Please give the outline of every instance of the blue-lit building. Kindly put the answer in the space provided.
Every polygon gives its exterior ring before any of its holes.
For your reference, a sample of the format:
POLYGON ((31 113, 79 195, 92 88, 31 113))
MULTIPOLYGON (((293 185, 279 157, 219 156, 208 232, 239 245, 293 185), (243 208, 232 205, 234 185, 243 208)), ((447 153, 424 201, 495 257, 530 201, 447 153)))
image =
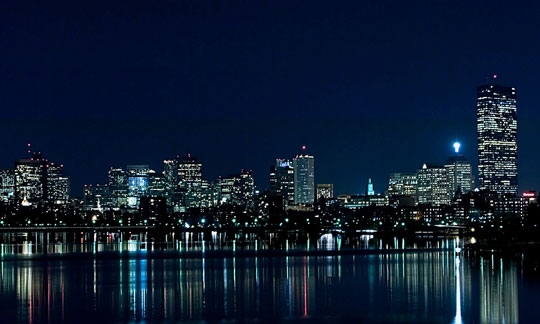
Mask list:
POLYGON ((130 207, 138 207, 139 203, 141 197, 148 195, 149 183, 149 177, 150 169, 148 165, 127 165, 128 185, 128 194, 127 205, 130 207))

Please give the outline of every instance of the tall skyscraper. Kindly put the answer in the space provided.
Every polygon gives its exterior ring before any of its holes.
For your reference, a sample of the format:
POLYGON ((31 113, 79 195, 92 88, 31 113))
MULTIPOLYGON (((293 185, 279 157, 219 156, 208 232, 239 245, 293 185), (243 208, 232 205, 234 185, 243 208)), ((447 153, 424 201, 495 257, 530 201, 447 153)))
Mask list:
POLYGON ((293 163, 291 160, 283 159, 276 159, 275 165, 270 167, 270 190, 272 194, 279 195, 283 196, 283 205, 286 206, 294 204, 295 200, 294 197, 295 193, 294 186, 294 172, 293 163))
POLYGON ((499 195, 506 194, 517 195, 517 119, 516 88, 508 87, 493 84, 478 86, 477 109, 478 160, 479 189, 497 192, 499 195))
POLYGON ((164 160, 163 163, 163 174, 168 187, 168 189, 175 189, 178 185, 178 162, 175 158, 171 160, 164 160))
POLYGON ((436 206, 450 203, 450 196, 447 169, 443 166, 424 164, 421 169, 418 170, 417 175, 417 201, 421 204, 430 204, 436 206))
POLYGON ((44 200, 46 197, 46 160, 43 159, 40 153, 34 153, 30 159, 20 159, 15 162, 15 196, 18 204, 19 202, 24 204, 38 202, 44 200))
POLYGON ((315 187, 314 164, 314 156, 306 154, 296 156, 293 160, 294 178, 294 188, 295 192, 294 197, 295 204, 310 204, 314 203, 315 197, 315 187))
POLYGON ((108 182, 109 192, 111 196, 111 201, 113 202, 113 206, 116 207, 127 206, 128 188, 128 177, 127 173, 124 169, 120 168, 113 168, 112 166, 108 172, 108 182))
POLYGON ((69 177, 63 176, 63 165, 50 162, 46 166, 46 188, 47 200, 52 203, 59 204, 63 204, 68 202, 70 189, 69 182, 69 177))
POLYGON ((451 156, 445 163, 445 167, 447 171, 448 180, 450 197, 453 198, 458 191, 464 194, 469 192, 474 189, 474 178, 472 172, 472 167, 469 161, 459 151, 460 145, 457 141, 454 145, 455 151, 455 155, 451 156))
POLYGON ((193 157, 189 154, 188 154, 178 162, 178 174, 177 178, 178 182, 180 188, 188 189, 197 188, 201 186, 202 180, 202 163, 197 159, 193 157))

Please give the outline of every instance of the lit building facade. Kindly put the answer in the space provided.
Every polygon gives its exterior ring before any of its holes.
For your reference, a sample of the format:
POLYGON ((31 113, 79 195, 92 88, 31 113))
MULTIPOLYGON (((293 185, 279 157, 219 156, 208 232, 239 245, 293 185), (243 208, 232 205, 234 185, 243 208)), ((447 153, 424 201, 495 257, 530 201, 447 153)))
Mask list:
POLYGON ((9 204, 14 203, 15 195, 15 175, 14 170, 10 169, 0 169, 0 204, 9 204))
POLYGON ((390 173, 389 178, 388 195, 393 196, 408 196, 415 197, 417 194, 417 173, 390 173))
POLYGON ((149 177, 150 169, 148 165, 127 165, 128 185, 128 199, 127 203, 129 207, 138 207, 140 198, 148 195, 149 183, 149 177))
POLYGON ((310 204, 314 203, 315 197, 315 180, 314 159, 313 155, 303 154, 297 156, 293 159, 294 179, 294 200, 295 204, 310 204))
POLYGON ((445 166, 447 171, 449 190, 450 197, 452 200, 458 191, 463 194, 465 194, 473 190, 474 190, 474 177, 472 171, 472 167, 469 161, 461 154, 456 155, 451 157, 446 161, 445 166))
POLYGON ((109 191, 114 207, 124 207, 127 205, 128 191, 128 176, 126 171, 122 168, 115 168, 111 167, 108 172, 108 183, 109 191))
POLYGON ((294 183, 294 172, 293 163, 291 160, 283 159, 276 159, 275 165, 271 166, 270 171, 270 192, 275 195, 279 195, 283 197, 283 202, 284 206, 292 205, 295 201, 294 196, 295 196, 294 183))
POLYGON ((424 164, 421 169, 418 170, 417 175, 417 199, 418 203, 422 204, 441 205, 450 203, 450 186, 449 186, 447 169, 443 166, 431 165, 424 164))
POLYGON ((477 108, 478 161, 479 190, 488 190, 496 192, 500 195, 507 194, 517 195, 518 176, 517 169, 517 110, 516 89, 492 84, 478 87, 477 108))
POLYGON ((333 184, 317 184, 317 199, 321 199, 322 198, 326 199, 330 199, 334 197, 334 195, 333 184))
POLYGON ((69 182, 69 178, 63 175, 63 164, 48 163, 46 166, 46 186, 47 200, 52 203, 59 204, 66 204, 69 200, 70 186, 69 182))
POLYGON ((240 174, 230 175, 227 177, 218 179, 218 183, 220 190, 220 203, 224 204, 251 205, 255 195, 255 184, 252 171, 248 170, 242 170, 240 174))
POLYGON ((33 203, 41 201, 46 198, 46 162, 39 153, 34 153, 31 159, 20 159, 15 162, 15 196, 18 203, 33 203))
POLYGON ((190 189, 194 187, 200 187, 202 182, 202 162, 188 154, 178 162, 178 168, 177 179, 179 187, 185 189, 190 189))

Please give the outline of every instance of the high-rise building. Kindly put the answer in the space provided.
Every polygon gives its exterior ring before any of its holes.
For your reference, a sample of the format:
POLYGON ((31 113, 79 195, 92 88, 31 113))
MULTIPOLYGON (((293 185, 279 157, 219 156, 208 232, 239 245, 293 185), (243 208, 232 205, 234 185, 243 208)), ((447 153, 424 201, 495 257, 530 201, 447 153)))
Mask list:
POLYGON ((294 200, 295 204, 310 204, 314 203, 315 197, 315 186, 314 163, 314 156, 306 154, 302 154, 297 156, 293 159, 294 179, 294 200))
POLYGON ((10 204, 14 202, 15 194, 15 174, 13 169, 0 169, 0 204, 10 204))
POLYGON ((242 170, 240 174, 230 175, 226 177, 217 179, 220 190, 220 203, 225 204, 248 205, 253 202, 253 199, 255 195, 255 184, 252 171, 248 170, 242 170))
POLYGON ((34 153, 31 159, 20 159, 15 162, 15 195, 17 202, 25 204, 38 202, 44 200, 46 197, 46 160, 43 159, 40 153, 34 153))
POLYGON ((194 187, 200 187, 202 182, 202 162, 188 154, 178 162, 178 174, 177 178, 179 187, 185 189, 190 189, 194 187))
POLYGON ((333 184, 317 184, 317 199, 321 199, 322 198, 326 199, 330 199, 334 197, 333 186, 333 184))
POLYGON ((149 196, 156 197, 166 197, 167 195, 168 184, 164 175, 162 174, 157 173, 153 170, 150 170, 148 176, 149 176, 148 191, 149 196))
POLYGON ((413 197, 417 195, 417 173, 392 173, 389 175, 389 179, 388 196, 408 196, 413 197))
POLYGON ((124 169, 120 168, 115 168, 111 167, 108 172, 108 181, 109 193, 111 196, 111 201, 113 202, 113 206, 119 208, 127 205, 128 191, 128 177, 127 173, 124 169))
POLYGON ((295 201, 294 196, 295 192, 294 187, 294 172, 293 163, 291 160, 283 159, 276 159, 275 165, 271 166, 270 171, 270 189, 271 193, 275 195, 279 195, 283 197, 283 206, 293 205, 295 201))
POLYGON ((69 177, 63 176, 63 165, 51 162, 46 165, 46 188, 47 200, 52 203, 59 204, 64 204, 68 202, 70 189, 69 182, 69 177))
POLYGON ((149 177, 150 169, 148 165, 127 165, 128 185, 128 206, 133 207, 138 207, 140 199, 140 197, 146 196, 148 195, 149 181, 149 177))
POLYGON ((169 190, 175 189, 178 185, 178 160, 174 159, 170 160, 164 160, 163 163, 163 174, 169 190))
POLYGON ((477 109, 478 160, 479 189, 497 192, 499 195, 508 194, 517 195, 517 121, 516 88, 508 87, 493 84, 478 86, 477 109))
POLYGON ((459 143, 456 142, 454 145, 456 154, 451 157, 446 161, 445 166, 447 173, 448 177, 449 193, 453 199, 458 191, 463 194, 465 194, 473 190, 474 190, 474 178, 472 172, 472 167, 470 163, 463 155, 459 153, 459 143))
POLYGON ((418 170, 417 175, 417 199, 418 203, 422 204, 441 205, 450 203, 450 196, 447 170, 444 166, 430 165, 424 164, 421 169, 418 170))

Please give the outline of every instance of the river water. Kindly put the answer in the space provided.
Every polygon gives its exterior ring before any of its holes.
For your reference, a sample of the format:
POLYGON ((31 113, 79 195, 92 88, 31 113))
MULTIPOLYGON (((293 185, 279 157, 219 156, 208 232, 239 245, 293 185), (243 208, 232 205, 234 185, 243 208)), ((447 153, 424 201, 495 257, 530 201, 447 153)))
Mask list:
POLYGON ((454 252, 467 240, 456 238, 433 239, 377 238, 370 235, 345 236, 328 234, 323 236, 266 234, 256 236, 252 234, 186 233, 170 234, 156 238, 144 233, 18 233, 0 235, 0 314, 4 323, 77 322, 214 322, 329 322, 413 323, 537 323, 540 318, 540 258, 523 254, 502 255, 498 253, 454 252))

